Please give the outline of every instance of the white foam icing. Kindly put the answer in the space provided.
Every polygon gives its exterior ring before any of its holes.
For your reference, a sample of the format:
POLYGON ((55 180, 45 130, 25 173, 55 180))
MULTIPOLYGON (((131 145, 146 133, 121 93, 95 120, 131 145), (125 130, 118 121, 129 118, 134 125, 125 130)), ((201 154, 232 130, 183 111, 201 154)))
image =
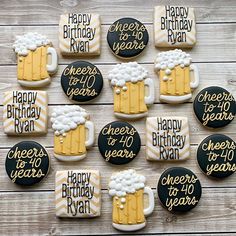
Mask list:
POLYGON ((46 36, 36 33, 34 33, 30 32, 23 35, 19 36, 16 37, 16 41, 14 42, 13 47, 14 51, 19 55, 23 56, 27 56, 30 50, 33 51, 37 49, 37 47, 44 46, 45 46, 51 43, 50 42, 46 37, 46 36))
MULTIPOLYGON (((165 73, 167 76, 171 74, 171 70, 175 68, 175 66, 179 66, 178 65, 182 68, 189 66, 191 63, 192 59, 189 54, 186 53, 179 49, 174 49, 176 50, 172 50, 164 52, 159 53, 156 59, 155 64, 155 68, 157 71, 161 70, 165 70, 165 73)), ((162 79, 165 81, 168 81, 166 80, 162 79)))
MULTIPOLYGON (((131 169, 123 171, 113 174, 111 177, 109 185, 109 195, 114 196, 122 197, 126 196, 127 193, 135 193, 135 191, 140 189, 144 188, 146 179, 143 175, 137 174, 135 170, 131 169)), ((125 202, 123 198, 120 199, 123 200, 120 202, 124 203, 125 202)))
MULTIPOLYGON (((129 82, 136 83, 139 81, 143 81, 148 75, 148 71, 143 67, 136 62, 127 62, 129 63, 124 63, 118 64, 110 71, 108 75, 108 79, 110 80, 112 86, 114 86, 121 87, 125 92, 127 89, 126 85, 125 87, 126 82, 129 82)), ((117 88, 116 93, 120 93, 120 89, 118 89, 117 88)))
POLYGON ((85 109, 84 109, 77 105, 73 105, 71 106, 65 105, 67 106, 59 106, 55 107, 51 116, 52 127, 55 132, 55 135, 61 135, 65 136, 66 135, 65 133, 71 130, 76 129, 79 124, 84 124, 89 115, 88 114, 85 109))

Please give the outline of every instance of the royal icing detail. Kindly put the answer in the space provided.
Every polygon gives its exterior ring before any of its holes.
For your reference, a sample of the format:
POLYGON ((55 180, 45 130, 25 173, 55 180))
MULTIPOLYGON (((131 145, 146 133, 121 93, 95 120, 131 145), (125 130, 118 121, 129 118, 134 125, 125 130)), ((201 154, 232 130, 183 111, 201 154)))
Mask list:
POLYGON ((197 152, 197 160, 200 167, 205 174, 212 177, 221 178, 227 177, 233 174, 236 170, 236 144, 231 138, 226 136, 222 134, 213 134, 204 139, 199 146, 197 152))
POLYGON ((108 124, 101 129, 98 139, 98 144, 99 150, 105 161, 118 165, 129 163, 131 161, 136 157, 140 150, 141 144, 140 137, 137 131, 133 126, 126 122, 119 121, 115 121, 108 124))
POLYGON ((189 128, 188 121, 187 117, 148 117, 146 121, 146 156, 147 160, 158 161, 179 161, 187 159, 190 155, 190 149, 189 128))
POLYGON ((44 36, 40 34, 36 33, 28 33, 21 36, 17 36, 15 41, 13 45, 13 48, 17 55, 17 75, 18 81, 22 86, 31 87, 39 87, 44 86, 50 83, 50 78, 49 74, 53 74, 57 71, 57 67, 58 61, 57 54, 55 49, 51 47, 52 45, 50 41, 44 36), (49 53, 51 56, 51 64, 48 64, 48 57, 49 53))
POLYGON ((68 65, 64 70, 61 76, 61 85, 64 92, 68 98, 74 101, 79 102, 86 102, 91 100, 97 97, 100 93, 103 87, 103 78, 101 73, 98 68, 94 65, 88 62, 84 61, 77 61, 68 65))
POLYGON ((191 64, 192 60, 189 54, 186 53, 179 49, 178 49, 168 51, 159 53, 155 61, 155 69, 158 75, 160 82, 160 100, 169 103, 179 103, 184 102, 188 100, 192 97, 192 89, 198 88, 199 82, 199 76, 198 72, 197 67, 191 64))
POLYGON ((157 188, 158 196, 160 201, 167 210, 171 212, 186 212, 194 208, 198 203, 201 197, 202 190, 200 182, 195 174, 191 170, 181 167, 174 167, 168 169, 162 173, 159 180, 157 188))
POLYGON ((195 21, 194 8, 175 6, 156 6, 154 10, 154 29, 155 47, 193 47, 196 43, 196 25, 195 21))
POLYGON ((60 160, 67 161, 72 161, 79 160, 83 159, 86 155, 86 148, 91 147, 94 142, 94 127, 93 123, 89 120, 89 116, 86 110, 77 105, 73 105, 69 106, 57 106, 53 111, 51 117, 52 127, 54 131, 54 156, 60 160), (88 130, 88 134, 86 136, 86 130, 88 130))
POLYGON ((84 55, 100 55, 101 28, 100 24, 100 17, 98 14, 74 13, 65 14, 61 15, 59 25, 59 47, 62 54, 67 55, 71 54, 84 55))
POLYGON ((153 212, 154 208, 154 195, 150 187, 145 187, 145 182, 146 180, 144 176, 137 173, 134 169, 129 169, 113 174, 111 177, 109 185, 109 195, 113 197, 113 208, 112 215, 113 227, 120 230, 125 231, 131 231, 138 230, 146 226, 146 221, 145 216, 149 215, 153 212), (149 204, 148 208, 144 209, 144 194, 148 194, 149 204))
POLYGON ((232 94, 229 93, 226 89, 219 87, 215 86, 211 86, 206 88, 199 92, 194 101, 193 105, 195 114, 198 119, 204 126, 212 128, 218 128, 223 127, 229 124, 234 118, 236 110, 236 105, 235 100, 232 94))
POLYGON ((99 171, 95 170, 65 170, 61 171, 57 171, 55 179, 55 193, 56 215, 58 217, 83 218, 88 218, 100 216, 101 208, 101 192, 100 175, 99 171))
POLYGON ((154 95, 154 84, 152 79, 148 78, 148 71, 143 67, 136 62, 130 62, 118 64, 109 72, 108 77, 109 80, 114 92, 114 111, 116 116, 124 118, 129 118, 133 119, 142 117, 147 115, 147 105, 150 105, 154 103, 155 96, 154 95), (149 96, 145 95, 145 86, 147 86, 149 91, 149 96))
POLYGON ((29 186, 33 185, 39 182, 46 176, 48 172, 50 167, 50 163, 49 156, 47 152, 43 146, 36 142, 32 141, 25 141, 18 143, 11 148, 8 153, 6 159, 5 165, 6 171, 8 175, 12 182, 20 185, 29 186))
POLYGON ((46 91, 18 91, 14 90, 14 91, 5 92, 3 102, 3 123, 4 133, 14 135, 19 135, 24 134, 22 135, 41 134, 47 132, 48 101, 48 97, 46 91))
POLYGON ((139 21, 135 19, 131 18, 121 18, 113 23, 108 30, 107 39, 108 44, 114 54, 115 55, 119 57, 125 58, 129 58, 137 56, 144 50, 148 42, 149 38, 147 30, 145 26, 139 21))

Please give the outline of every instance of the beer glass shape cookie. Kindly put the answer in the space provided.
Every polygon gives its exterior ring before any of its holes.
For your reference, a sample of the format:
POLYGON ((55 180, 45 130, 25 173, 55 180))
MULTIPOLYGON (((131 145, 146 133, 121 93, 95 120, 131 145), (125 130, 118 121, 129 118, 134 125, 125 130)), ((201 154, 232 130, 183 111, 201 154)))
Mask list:
POLYGON ((84 109, 77 105, 70 106, 60 106, 55 108, 51 116, 52 127, 54 131, 54 156, 58 159, 62 161, 75 161, 80 160, 86 157, 86 153, 87 153, 86 149, 92 146, 94 142, 94 125, 89 119, 89 115, 84 109))
POLYGON ((3 108, 3 123, 4 133, 11 135, 30 135, 35 134, 35 135, 47 133, 48 109, 48 99, 47 92, 43 91, 38 91, 15 90, 9 91, 4 93, 3 108))
POLYGON ((167 103, 182 103, 191 99, 192 95, 192 90, 197 88, 199 84, 199 75, 197 67, 191 63, 192 59, 191 59, 189 54, 186 53, 179 49, 178 49, 168 51, 159 53, 156 59, 155 64, 155 69, 158 75, 160 83, 160 100, 167 103))
POLYGON ((166 117, 148 117, 146 121, 146 156, 147 160, 154 161, 179 161, 184 160, 190 157, 190 143, 189 132, 188 117, 166 117))
POLYGON ((100 18, 99 14, 75 13, 70 13, 68 14, 64 14, 60 16, 59 29, 59 47, 62 55, 82 55, 80 56, 100 55, 101 27, 100 18))
POLYGON ((90 218, 100 216, 101 212, 101 191, 100 174, 98 170, 64 170, 62 171, 57 171, 55 179, 55 193, 56 215, 57 217, 76 218, 90 218))
POLYGON ((135 231, 141 229, 146 226, 146 221, 145 216, 149 215, 153 212, 154 208, 154 196, 153 192, 151 188, 145 186, 145 182, 146 180, 144 176, 137 173, 134 169, 129 169, 113 174, 111 177, 109 185, 109 195, 113 197, 112 203, 113 207, 112 214, 112 222, 113 227, 119 230, 124 231, 135 231), (148 207, 144 209, 144 194, 148 194, 148 207))
POLYGON ((131 119, 136 119, 144 117, 148 114, 148 109, 147 105, 150 105, 154 103, 155 96, 154 95, 154 84, 152 79, 148 78, 148 74, 147 70, 136 62, 130 62, 126 63, 117 64, 110 72, 108 78, 113 89, 114 97, 114 112, 116 116, 120 118, 131 119))
POLYGON ((19 84, 26 87, 40 87, 45 86, 51 82, 50 75, 57 71, 58 59, 56 51, 52 46, 51 42, 44 36, 40 34, 36 33, 28 33, 21 36, 17 36, 16 40, 13 45, 13 49, 17 55, 17 76, 19 84))
POLYGON ((156 6, 154 10, 154 38, 156 47, 185 47, 185 48, 194 46, 196 42, 196 25, 195 21, 194 8, 179 6, 156 6))

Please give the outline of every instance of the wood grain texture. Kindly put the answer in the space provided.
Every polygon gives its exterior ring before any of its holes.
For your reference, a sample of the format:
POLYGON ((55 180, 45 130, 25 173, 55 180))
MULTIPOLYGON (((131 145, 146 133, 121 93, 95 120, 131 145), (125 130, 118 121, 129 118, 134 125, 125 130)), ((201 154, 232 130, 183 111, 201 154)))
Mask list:
MULTIPOLYGON (((236 120, 226 127, 215 131, 203 128, 194 115, 192 107, 192 100, 185 104, 174 106, 161 103, 158 96, 159 92, 159 81, 153 69, 153 63, 159 51, 153 47, 153 9, 155 5, 169 4, 168 0, 157 1, 153 0, 121 0, 117 1, 103 0, 14 0, 1 0, 0 5, 0 54, 0 158, 0 207, 1 211, 0 224, 0 235, 116 235, 120 233, 111 227, 111 200, 107 192, 107 187, 110 175, 114 172, 122 169, 133 168, 147 177, 147 185, 151 186, 156 194, 156 185, 160 175, 166 169, 173 166, 184 166, 194 171, 199 178, 203 187, 203 195, 199 205, 192 211, 186 214, 180 215, 171 214, 161 207, 156 195, 156 206, 154 212, 148 219, 148 226, 134 235, 213 235, 217 236, 236 235, 236 174, 224 180, 218 181, 206 177, 199 168, 196 161, 196 155, 197 145, 207 136, 214 133, 224 133, 236 141, 236 120), (12 47, 16 35, 32 31, 45 34, 51 39, 59 55, 59 69, 57 73, 52 79, 52 84, 43 89, 49 93, 49 112, 60 104, 73 104, 62 92, 60 81, 60 76, 66 65, 81 58, 67 58, 61 56, 58 47, 58 27, 59 15, 66 12, 92 12, 101 14, 102 20, 102 48, 101 57, 85 58, 99 67, 104 77, 104 87, 101 95, 95 100, 83 106, 91 114, 91 120, 95 123, 96 137, 104 125, 116 119, 113 114, 113 95, 107 79, 108 74, 115 64, 122 61, 112 54, 106 42, 106 36, 109 25, 119 18, 126 16, 134 17, 146 24, 150 37, 149 44, 142 55, 135 59, 145 67, 149 72, 150 77, 154 79, 156 95, 155 104, 149 109, 149 116, 168 115, 189 117, 191 148, 191 156, 187 161, 176 163, 169 163, 149 162, 145 160, 145 119, 129 123, 136 127, 140 134, 142 143, 141 151, 135 160, 124 166, 113 166, 105 162, 99 153, 96 140, 95 145, 88 152, 87 158, 79 162, 71 163, 64 163, 56 160, 53 156, 53 133, 49 122, 47 135, 31 137, 8 136, 3 133, 2 112, 3 92, 13 89, 22 89, 16 82, 16 59, 12 47), (99 169, 102 174, 103 204, 101 217, 94 219, 57 219, 54 210, 54 178, 56 170, 83 169, 99 169), (46 146, 51 156, 51 169, 49 175, 40 184, 27 188, 23 188, 12 183, 5 172, 5 157, 10 147, 21 140, 34 140, 46 146)), ((202 88, 212 85, 222 86, 229 90, 236 97, 236 1, 232 0, 188 0, 175 0, 170 3, 176 5, 191 6, 195 8, 195 12, 197 24, 197 45, 189 51, 200 72, 200 86, 194 93, 193 98, 202 88)))
MULTIPOLYGON (((215 85, 224 87, 228 89, 235 97, 236 93, 236 63, 195 63, 199 71, 200 75, 200 84, 198 88, 193 92, 193 100, 198 92, 204 88, 211 85, 215 85)), ((66 65, 60 65, 58 71, 55 76, 52 77, 52 83, 45 89, 48 93, 50 105, 61 104, 73 104, 63 93, 61 86, 61 75, 66 65), (58 97, 58 91, 62 95, 58 97)), ((0 66, 0 105, 2 104, 3 98, 3 92, 7 91, 10 89, 23 89, 16 81, 16 71, 17 69, 15 65, 7 66, 0 66)), ((111 88, 107 79, 109 71, 113 69, 114 65, 106 65, 101 64, 97 65, 103 76, 104 80, 104 86, 102 92, 98 98, 89 103, 96 104, 113 104, 113 93, 111 88)), ((159 80, 156 73, 154 71, 154 64, 146 64, 142 65, 147 69, 149 73, 149 77, 154 80, 156 96, 155 103, 160 103, 159 96, 159 80)))
MULTIPOLYGON (((103 191, 102 198, 102 211, 101 216, 96 219, 59 219, 55 217, 54 200, 54 192, 2 193, 0 193, 1 205, 1 212, 0 225, 1 223, 0 233, 12 235, 16 232, 20 235, 27 235, 30 231, 32 236, 36 232, 41 235, 97 235, 99 231, 107 235, 116 235, 120 233, 111 227, 111 198, 108 196, 107 191, 103 191), (8 213, 11 208, 11 215, 8 213)), ((209 232, 213 233, 230 232, 232 236, 236 231, 235 219, 236 215, 235 200, 236 202, 234 189, 217 189, 205 188, 202 197, 197 207, 190 212, 186 214, 175 215, 166 211, 160 204, 155 195, 155 210, 153 214, 147 218, 147 227, 138 233, 142 235, 146 233, 150 234, 163 233, 174 233, 209 232)))
MULTIPOLYGON (((236 24, 230 23, 228 24, 203 24, 197 25, 197 44, 191 51, 191 56, 194 62, 235 62, 235 54, 232 48, 234 48, 236 44, 236 24), (221 32, 217 34, 216 32, 221 32)), ((72 61, 79 58, 62 57, 58 48, 58 26, 45 26, 47 30, 41 26, 0 26, 1 33, 0 37, 1 53, 6 56, 0 58, 0 64, 16 64, 15 54, 12 49, 12 45, 15 40, 15 36, 24 34, 25 32, 36 31, 39 33, 45 34, 51 41, 59 54, 59 64, 64 64, 66 65, 72 61)), ((106 39, 109 25, 102 25, 101 46, 101 55, 98 57, 91 57, 87 59, 96 64, 114 64, 122 61, 112 54, 106 39)), ((153 36, 153 25, 146 25, 149 35, 149 41, 148 45, 143 52, 142 55, 135 59, 140 63, 148 63, 153 64, 159 50, 154 47, 153 36)))
MULTIPOLYGON (((191 155, 189 159, 185 161, 168 163, 169 162, 154 162, 146 161, 145 156, 145 148, 146 147, 142 146, 141 150, 137 157, 131 162, 124 166, 116 166, 105 162, 105 161, 100 154, 98 148, 94 147, 90 150, 87 157, 79 162, 74 163, 72 162, 62 162, 57 160, 53 155, 53 148, 47 148, 51 158, 51 168, 49 173, 47 177, 42 182, 37 185, 30 187, 22 187, 12 183, 4 169, 0 169, 1 191, 23 191, 27 192, 29 190, 35 191, 48 190, 54 190, 55 175, 58 170, 88 169, 96 169, 100 170, 102 176, 101 181, 102 189, 108 189, 108 185, 111 173, 125 169, 132 168, 136 169, 139 172, 147 176, 147 185, 153 188, 156 188, 158 180, 162 172, 169 167, 178 166, 180 167, 183 166, 192 170, 197 175, 200 180, 203 187, 214 187, 218 188, 227 187, 232 188, 236 187, 236 175, 232 175, 224 180, 219 181, 219 180, 208 178, 205 175, 200 169, 197 164, 196 155, 197 147, 192 145, 191 150, 191 155)), ((0 149, 0 156, 5 157, 0 159, 0 165, 4 166, 5 162, 5 158, 9 149, 0 149)))
MULTIPOLYGON (((166 5, 171 3, 167 0, 154 1, 156 0, 147 0, 144 5, 143 0, 121 0, 116 2, 108 0, 52 0, 51 1, 43 0, 38 1, 36 0, 25 0, 10 0, 12 1, 2 0, 1 2, 0 15, 2 16, 1 21, 1 25, 39 25, 58 24, 59 14, 66 12, 74 12, 97 13, 102 14, 102 22, 106 24, 112 23, 115 20, 125 15, 128 16, 135 17, 146 23, 152 23, 153 8, 157 5, 166 5), (135 5, 135 11, 133 10, 135 5)), ((171 5, 193 6, 196 10, 196 18, 198 23, 219 22, 236 22, 236 17, 235 13, 236 9, 236 2, 233 0, 227 0, 223 1, 219 0, 210 1, 200 0, 191 0, 187 1, 183 0, 172 0, 171 5)))

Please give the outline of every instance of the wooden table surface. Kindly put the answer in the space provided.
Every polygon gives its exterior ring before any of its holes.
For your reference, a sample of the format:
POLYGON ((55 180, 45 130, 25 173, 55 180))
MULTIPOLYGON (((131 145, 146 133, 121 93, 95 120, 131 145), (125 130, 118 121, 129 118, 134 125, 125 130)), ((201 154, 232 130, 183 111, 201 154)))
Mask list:
MULTIPOLYGON (((39 185, 28 188, 24 188, 12 183, 5 172, 5 158, 10 147, 22 140, 33 139, 46 147, 51 155, 53 151, 53 133, 49 123, 47 136, 36 137, 8 137, 3 133, 2 122, 2 96, 4 91, 20 88, 16 80, 16 63, 15 54, 11 48, 16 35, 34 31, 47 35, 51 39, 58 52, 58 30, 59 14, 66 12, 76 12, 99 13, 102 19, 102 49, 100 57, 86 59, 98 66, 104 77, 104 86, 101 96, 95 101, 82 106, 91 113, 91 120, 95 122, 96 136, 104 125, 114 120, 112 91, 107 82, 108 71, 120 60, 113 56, 108 47, 106 40, 106 36, 109 25, 119 18, 127 16, 136 18, 146 24, 150 37, 150 41, 146 50, 136 60, 149 70, 150 76, 155 80, 156 94, 160 93, 157 78, 153 70, 153 62, 158 52, 153 43, 153 10, 155 5, 165 4, 169 1, 139 0, 62 0, 0 0, 0 101, 0 120, 1 124, 0 141, 0 235, 9 235, 114 235, 120 233, 111 226, 111 200, 108 194, 107 187, 110 175, 114 172, 124 168, 108 165, 100 155, 97 146, 97 139, 94 146, 88 153, 87 158, 79 162, 73 163, 58 162, 52 155, 51 168, 49 175, 39 185), (54 205, 54 177, 57 170, 80 168, 96 168, 102 172, 102 216, 94 219, 56 219, 54 205)), ((236 120, 222 130, 212 131, 205 129, 199 124, 194 116, 191 102, 174 106, 162 104, 157 97, 155 103, 150 109, 149 115, 180 115, 187 116, 190 122, 191 158, 184 162, 174 164, 168 163, 154 163, 145 161, 145 119, 131 123, 137 128, 141 136, 142 148, 137 158, 125 166, 125 168, 133 168, 147 176, 147 184, 152 188, 156 195, 156 187, 159 176, 165 169, 174 166, 183 166, 194 171, 200 179, 203 189, 202 199, 197 207, 185 215, 177 215, 167 212, 159 203, 156 196, 154 213, 148 219, 148 224, 146 228, 135 233, 139 235, 188 235, 236 235, 236 175, 233 175, 222 181, 211 180, 202 173, 196 164, 196 149, 201 140, 213 133, 221 132, 236 140, 236 120)), ((212 85, 221 85, 236 95, 236 0, 230 0, 195 0, 180 0, 172 1, 172 5, 185 5, 194 7, 197 21, 197 44, 190 52, 194 63, 198 66, 200 73, 200 85, 195 94, 203 88, 212 85)), ((72 104, 63 93, 60 84, 60 74, 67 64, 73 62, 77 58, 63 58, 59 54, 59 70, 53 78, 51 85, 45 88, 49 95, 49 112, 54 107, 60 104, 72 104)))

